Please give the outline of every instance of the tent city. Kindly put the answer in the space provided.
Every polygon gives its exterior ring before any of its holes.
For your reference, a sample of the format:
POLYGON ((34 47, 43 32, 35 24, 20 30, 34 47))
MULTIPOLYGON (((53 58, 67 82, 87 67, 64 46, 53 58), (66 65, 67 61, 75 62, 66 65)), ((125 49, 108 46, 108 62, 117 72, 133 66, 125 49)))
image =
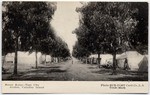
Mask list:
POLYGON ((148 81, 148 2, 8 2, 2 2, 2 80, 16 80, 57 81, 148 81))

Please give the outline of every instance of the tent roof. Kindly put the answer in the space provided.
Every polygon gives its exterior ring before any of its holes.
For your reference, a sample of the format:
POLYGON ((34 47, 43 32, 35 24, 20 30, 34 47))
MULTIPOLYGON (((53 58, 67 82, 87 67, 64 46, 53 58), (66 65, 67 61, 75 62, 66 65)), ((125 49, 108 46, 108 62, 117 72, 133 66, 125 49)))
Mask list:
POLYGON ((121 55, 116 58, 116 59, 120 59, 131 58, 139 56, 142 57, 142 55, 136 51, 128 51, 121 54, 121 55))

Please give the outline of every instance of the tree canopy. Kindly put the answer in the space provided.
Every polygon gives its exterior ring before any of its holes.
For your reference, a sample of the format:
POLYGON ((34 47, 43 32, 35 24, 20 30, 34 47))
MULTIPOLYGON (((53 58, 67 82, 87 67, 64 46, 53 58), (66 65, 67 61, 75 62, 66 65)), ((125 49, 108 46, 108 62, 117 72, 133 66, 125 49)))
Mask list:
POLYGON ((91 54, 90 53, 86 48, 82 47, 82 44, 81 46, 79 42, 78 44, 78 40, 73 47, 72 55, 76 58, 79 58, 77 59, 87 57, 91 54))
POLYGON ((83 47, 89 51, 89 52, 98 54, 98 59, 100 56, 100 54, 105 53, 111 53, 113 56, 113 62, 115 65, 116 53, 118 53, 123 52, 129 50, 137 50, 137 46, 138 48, 140 44, 147 45, 147 38, 148 38, 146 34, 148 33, 147 30, 147 19, 148 7, 144 8, 140 7, 141 6, 147 5, 147 3, 143 3, 125 2, 88 2, 90 3, 83 4, 83 6, 75 10, 80 14, 80 25, 74 32, 77 36, 78 42, 83 47), (142 41, 141 40, 141 36, 146 38, 142 41), (143 30, 143 32, 141 32, 141 27, 143 30), (144 21, 139 21, 142 19, 144 21), (145 12, 140 12, 140 11, 144 11, 145 12), (143 28, 143 24, 145 25, 143 28), (140 17, 143 16, 145 17, 140 17))
POLYGON ((11 52, 15 52, 14 73, 15 74, 17 74, 17 51, 25 51, 34 52, 35 50, 36 54, 35 56, 36 58, 36 69, 37 67, 37 52, 40 52, 44 54, 53 55, 57 57, 62 56, 60 57, 65 57, 70 56, 70 53, 67 44, 60 38, 55 34, 55 30, 53 28, 50 23, 53 17, 55 10, 57 9, 56 4, 57 3, 49 2, 3 2, 3 6, 2 19, 3 19, 2 42, 3 55, 7 55, 6 54, 11 52))

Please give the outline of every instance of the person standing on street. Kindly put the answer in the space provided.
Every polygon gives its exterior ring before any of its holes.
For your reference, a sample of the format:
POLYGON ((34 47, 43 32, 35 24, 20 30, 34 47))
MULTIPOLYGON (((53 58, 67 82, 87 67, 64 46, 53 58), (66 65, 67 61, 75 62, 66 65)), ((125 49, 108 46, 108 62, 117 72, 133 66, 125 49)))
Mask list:
POLYGON ((124 65, 124 70, 129 70, 129 67, 127 58, 125 58, 124 65))

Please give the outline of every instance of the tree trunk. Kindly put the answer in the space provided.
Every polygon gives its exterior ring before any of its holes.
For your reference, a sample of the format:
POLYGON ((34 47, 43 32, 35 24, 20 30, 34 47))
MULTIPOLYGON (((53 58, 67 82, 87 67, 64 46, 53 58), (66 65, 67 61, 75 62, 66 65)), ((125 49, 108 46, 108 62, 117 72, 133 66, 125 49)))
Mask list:
POLYGON ((5 54, 2 60, 2 69, 5 63, 6 56, 5 54))
POLYGON ((113 75, 116 74, 116 51, 113 55, 113 74, 112 72, 113 75))
POLYGON ((50 54, 49 56, 50 56, 49 62, 51 65, 52 59, 51 55, 50 54))
POLYGON ((46 64, 46 53, 45 55, 45 66, 46 64))
POLYGON ((87 65, 88 62, 87 61, 88 59, 86 58, 85 60, 87 65))
POLYGON ((37 57, 37 49, 35 52, 35 58, 36 58, 35 63, 36 67, 35 65, 36 70, 38 68, 37 57))
POLYGON ((57 60, 56 63, 59 63, 59 57, 57 57, 56 60, 57 60))
POLYGON ((54 58, 52 56, 51 58, 51 64, 55 63, 54 62, 54 58))
POLYGON ((56 57, 54 57, 54 63, 56 63, 56 57))
POLYGON ((14 63, 14 75, 17 75, 18 71, 17 73, 17 65, 18 61, 17 63, 18 59, 18 35, 16 36, 15 45, 15 50, 14 63))
POLYGON ((55 63, 59 63, 59 57, 56 58, 57 62, 55 63))
POLYGON ((100 53, 98 53, 98 63, 99 69, 101 65, 100 62, 100 53))
POLYGON ((92 64, 94 64, 94 56, 92 59, 92 64))
POLYGON ((92 64, 91 58, 89 58, 90 64, 92 64))

